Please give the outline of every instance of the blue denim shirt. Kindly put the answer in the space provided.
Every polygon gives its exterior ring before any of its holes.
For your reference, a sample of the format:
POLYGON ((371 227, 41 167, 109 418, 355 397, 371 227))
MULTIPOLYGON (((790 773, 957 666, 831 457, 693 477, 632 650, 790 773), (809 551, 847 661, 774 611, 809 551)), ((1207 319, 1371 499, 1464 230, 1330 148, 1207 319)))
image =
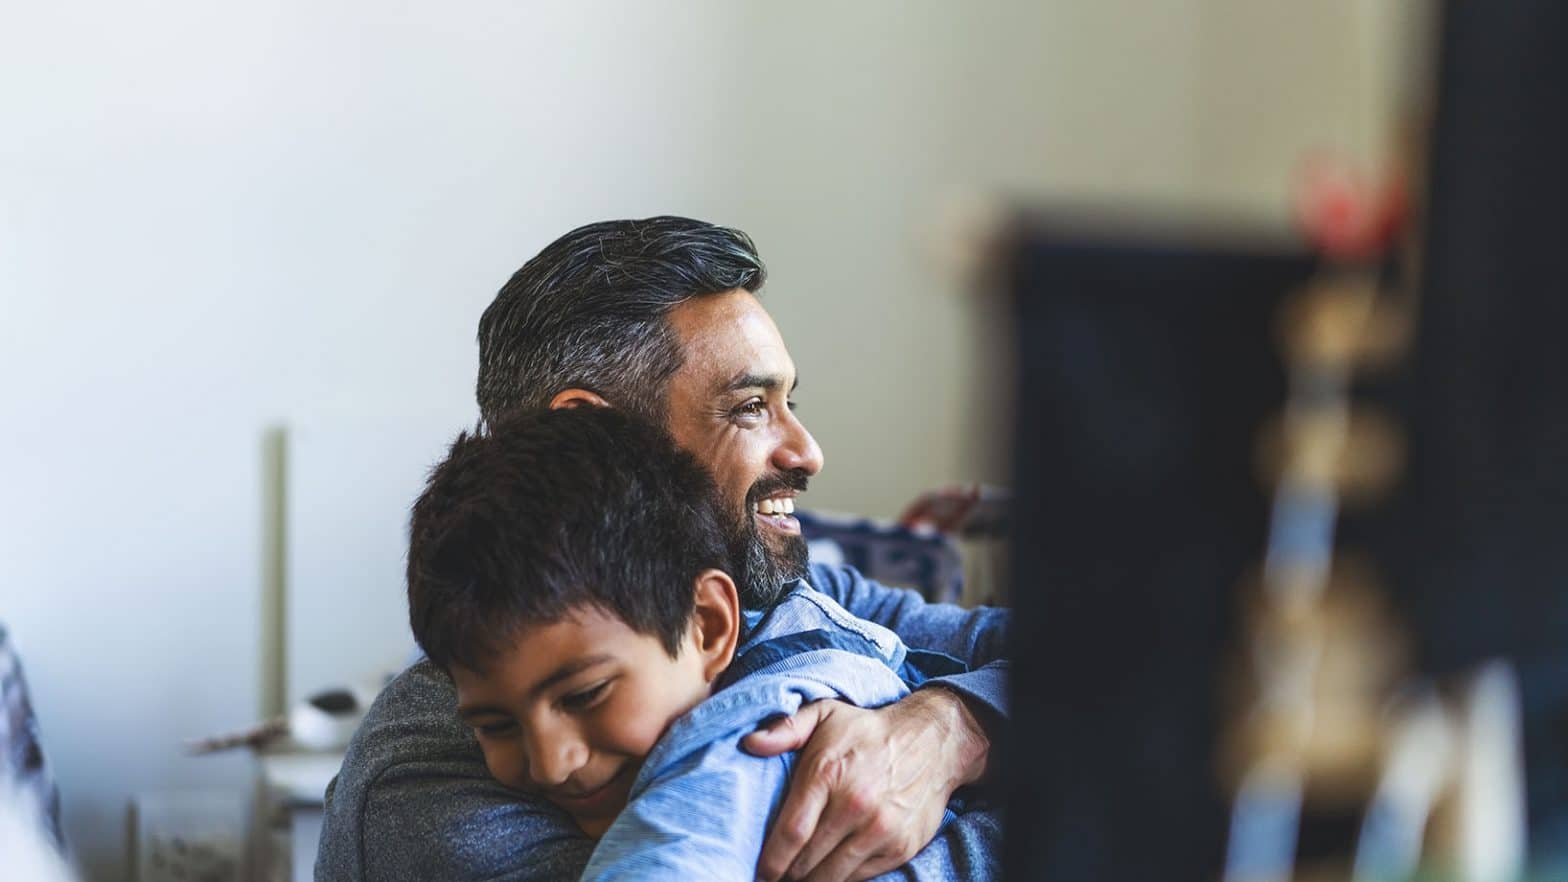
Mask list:
MULTIPOLYGON (((552 882, 579 877, 598 843, 583 834, 562 809, 503 787, 490 776, 472 732, 457 718, 455 689, 447 676, 425 659, 400 674, 387 686, 354 736, 340 773, 329 788, 315 878, 332 882, 390 882, 394 880, 440 879, 455 882, 552 882)), ((880 585, 848 567, 811 566, 810 583, 853 614, 891 629, 911 648, 946 653, 965 661, 968 673, 940 676, 941 687, 960 693, 998 717, 1006 718, 1006 610, 929 604, 915 592, 880 585)), ((971 804, 925 848, 890 878, 986 880, 1000 878, 1001 817, 997 811, 971 804)), ((715 854, 729 855, 735 847, 727 841, 715 854)), ((754 867, 735 877, 752 879, 754 867)))
MULTIPOLYGON (((767 719, 796 712, 803 703, 833 697, 863 707, 878 707, 902 698, 926 677, 901 640, 885 627, 852 616, 830 597, 802 583, 767 613, 746 612, 747 635, 711 697, 675 721, 651 751, 631 789, 629 804, 601 839, 583 876, 583 880, 753 879, 767 829, 785 793, 794 754, 768 758, 754 757, 739 749, 739 740, 767 719)), ((963 668, 961 661, 933 654, 928 660, 951 674, 963 668)), ((918 878, 950 878, 946 872, 918 878)), ((950 809, 943 826, 955 817, 950 809)))

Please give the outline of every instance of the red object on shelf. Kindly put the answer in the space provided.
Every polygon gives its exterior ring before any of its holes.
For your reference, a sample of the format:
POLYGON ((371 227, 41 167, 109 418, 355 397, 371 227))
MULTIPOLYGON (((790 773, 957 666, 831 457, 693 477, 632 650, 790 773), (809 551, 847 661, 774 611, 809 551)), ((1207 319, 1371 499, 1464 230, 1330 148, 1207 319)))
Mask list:
POLYGON ((1309 240, 1329 258, 1347 261, 1364 261, 1380 255, 1391 246, 1403 227, 1407 213, 1407 198, 1403 180, 1396 175, 1378 185, 1369 185, 1344 158, 1324 154, 1312 157, 1303 163, 1297 186, 1296 203, 1297 220, 1309 240))

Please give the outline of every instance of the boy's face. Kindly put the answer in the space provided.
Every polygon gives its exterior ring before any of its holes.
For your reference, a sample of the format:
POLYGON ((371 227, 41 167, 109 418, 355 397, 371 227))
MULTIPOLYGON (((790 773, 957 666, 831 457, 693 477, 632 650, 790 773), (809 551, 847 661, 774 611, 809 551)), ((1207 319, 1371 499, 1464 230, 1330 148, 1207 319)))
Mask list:
POLYGON ((490 773, 507 787, 543 797, 567 811, 589 835, 600 836, 626 803, 629 791, 642 762, 668 725, 709 695, 709 682, 695 636, 684 637, 679 657, 671 658, 658 638, 636 632, 615 616, 587 606, 557 623, 524 627, 513 644, 480 673, 455 664, 450 672, 458 690, 460 718, 474 730, 490 773))

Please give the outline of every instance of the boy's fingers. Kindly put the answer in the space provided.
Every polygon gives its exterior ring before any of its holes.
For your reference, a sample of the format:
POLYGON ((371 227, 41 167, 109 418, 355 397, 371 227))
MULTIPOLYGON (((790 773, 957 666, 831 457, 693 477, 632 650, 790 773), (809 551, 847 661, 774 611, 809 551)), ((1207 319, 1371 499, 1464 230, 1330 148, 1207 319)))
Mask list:
POLYGON ((816 702, 805 706, 794 715, 771 721, 743 738, 741 744, 742 748, 753 755, 765 757, 775 756, 799 749, 804 746, 814 732, 823 715, 824 702, 816 702))

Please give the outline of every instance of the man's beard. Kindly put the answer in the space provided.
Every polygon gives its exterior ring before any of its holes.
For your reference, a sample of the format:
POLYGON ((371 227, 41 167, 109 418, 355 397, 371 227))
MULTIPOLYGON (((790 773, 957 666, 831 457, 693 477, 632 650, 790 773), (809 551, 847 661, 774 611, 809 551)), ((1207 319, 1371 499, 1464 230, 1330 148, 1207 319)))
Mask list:
POLYGON ((734 576, 737 580, 742 606, 747 609, 767 609, 782 599, 788 586, 806 576, 808 555, 806 541, 802 535, 778 534, 783 546, 775 549, 763 537, 757 522, 756 505, 760 500, 775 495, 783 490, 806 491, 807 475, 802 471, 794 470, 760 478, 748 492, 740 518, 732 527, 729 545, 734 576))

